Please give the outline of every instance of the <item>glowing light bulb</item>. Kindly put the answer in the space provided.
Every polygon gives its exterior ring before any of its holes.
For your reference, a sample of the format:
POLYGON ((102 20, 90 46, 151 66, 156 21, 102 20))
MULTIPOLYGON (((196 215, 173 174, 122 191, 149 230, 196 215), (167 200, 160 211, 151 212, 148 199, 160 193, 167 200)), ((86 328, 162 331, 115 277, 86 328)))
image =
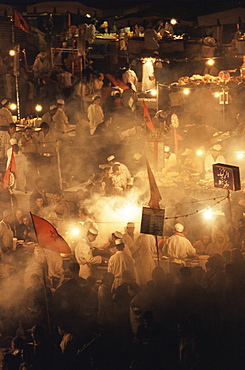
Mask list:
POLYGON ((11 103, 10 106, 9 106, 11 110, 16 110, 17 106, 15 103, 11 103))
POLYGON ((15 56, 16 53, 15 50, 10 50, 9 53, 10 56, 15 56))
POLYGON ((196 154, 199 156, 201 156, 203 153, 203 151, 201 150, 197 150, 196 154))
POLYGON ((244 153, 242 152, 238 152, 237 154, 237 158, 240 159, 244 158, 244 153))
POLYGON ((35 110, 38 112, 42 111, 42 106, 38 104, 35 106, 35 110))
POLYGON ((215 98, 219 98, 220 94, 219 92, 215 92, 214 95, 215 98))
POLYGON ((211 209, 206 209, 208 210, 204 211, 204 218, 207 220, 211 220, 213 217, 213 213, 211 209))
POLYGON ((157 95, 157 91, 155 90, 151 90, 151 94, 152 96, 156 96, 157 95))
POLYGON ((213 59, 209 59, 206 63, 207 65, 212 66, 213 66, 215 62, 214 61, 213 59))
POLYGON ((190 89, 186 88, 183 90, 183 94, 188 95, 190 93, 190 89))
POLYGON ((79 235, 80 232, 78 228, 74 228, 71 230, 71 234, 75 236, 78 235, 79 235))
POLYGON ((173 18, 173 19, 170 20, 171 25, 176 25, 177 24, 177 20, 173 18))

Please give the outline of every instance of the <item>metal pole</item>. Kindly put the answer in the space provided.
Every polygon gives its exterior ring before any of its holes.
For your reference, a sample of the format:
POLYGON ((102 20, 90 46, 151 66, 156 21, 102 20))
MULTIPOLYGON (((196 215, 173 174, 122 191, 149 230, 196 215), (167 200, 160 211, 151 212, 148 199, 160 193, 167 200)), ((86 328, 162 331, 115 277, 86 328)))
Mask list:
POLYGON ((157 256, 157 262, 158 268, 160 266, 160 262, 159 251, 157 237, 156 233, 155 235, 156 246, 157 256))
POLYGON ((56 144, 57 160, 58 172, 59 182, 60 190, 62 190, 62 182, 61 167, 60 155, 59 148, 59 141, 57 141, 56 144))
POLYGON ((157 87, 156 85, 157 89, 157 113, 159 109, 159 84, 157 80, 157 87))
POLYGON ((19 61, 20 45, 16 45, 14 48, 15 52, 14 60, 14 64, 13 73, 15 77, 16 98, 17 112, 17 118, 19 121, 21 117, 20 112, 20 107, 19 90, 19 83, 18 79, 19 73, 19 61))

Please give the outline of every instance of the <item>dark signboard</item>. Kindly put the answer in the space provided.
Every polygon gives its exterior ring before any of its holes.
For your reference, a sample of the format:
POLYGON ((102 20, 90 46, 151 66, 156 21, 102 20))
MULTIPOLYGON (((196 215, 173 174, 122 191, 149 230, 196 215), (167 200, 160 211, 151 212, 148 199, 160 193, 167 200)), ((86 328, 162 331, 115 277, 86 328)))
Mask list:
POLYGON ((241 189, 239 167, 220 163, 213 164, 213 165, 214 187, 219 188, 236 191, 241 189))
POLYGON ((165 211, 164 209, 155 209, 147 207, 143 207, 142 213, 141 228, 140 232, 146 234, 148 234, 162 236, 163 234, 164 219, 165 211))

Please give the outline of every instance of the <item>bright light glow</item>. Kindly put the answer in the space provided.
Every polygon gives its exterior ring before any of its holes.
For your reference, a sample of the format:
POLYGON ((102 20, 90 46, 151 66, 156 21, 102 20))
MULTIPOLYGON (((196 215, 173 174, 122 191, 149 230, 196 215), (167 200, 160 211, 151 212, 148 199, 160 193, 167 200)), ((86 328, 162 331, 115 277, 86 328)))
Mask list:
POLYGON ((142 61, 146 63, 146 65, 151 66, 154 62, 155 64, 156 59, 155 58, 145 57, 147 58, 142 58, 142 61))
POLYGON ((151 90, 150 92, 152 96, 156 96, 157 95, 157 91, 155 90, 151 90))
POLYGON ((74 228, 71 230, 71 234, 74 236, 79 235, 80 231, 78 228, 74 228))
POLYGON ((215 62, 214 61, 213 59, 209 59, 206 63, 207 65, 212 66, 213 66, 215 62))
POLYGON ((87 18, 91 18, 91 15, 87 13, 86 16, 87 18))
POLYGON ((183 94, 188 95, 190 93, 190 89, 186 88, 183 90, 183 94))
POLYGON ((35 110, 38 112, 42 111, 42 106, 38 104, 35 106, 35 110))
POLYGON ((201 156, 203 153, 203 151, 201 150, 197 150, 196 154, 199 156, 201 156))
POLYGON ((204 211, 204 218, 207 220, 211 220, 213 217, 213 213, 211 209, 208 209, 204 211))
POLYGON ((175 19, 171 19, 170 21, 171 25, 176 25, 177 24, 177 20, 175 19))
POLYGON ((244 158, 244 153, 242 152, 238 152, 237 154, 237 158, 240 159, 244 158))
POLYGON ((215 92, 214 95, 215 98, 219 98, 220 94, 219 92, 215 92))
POLYGON ((16 110, 17 106, 15 103, 11 103, 10 106, 9 106, 11 110, 16 110))
POLYGON ((15 50, 10 50, 9 53, 10 56, 15 56, 16 53, 15 50))

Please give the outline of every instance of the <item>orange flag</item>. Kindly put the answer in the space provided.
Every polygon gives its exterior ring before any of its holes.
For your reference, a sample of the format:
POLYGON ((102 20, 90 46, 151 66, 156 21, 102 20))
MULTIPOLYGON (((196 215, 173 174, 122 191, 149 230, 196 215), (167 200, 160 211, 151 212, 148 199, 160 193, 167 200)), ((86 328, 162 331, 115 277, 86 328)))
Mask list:
POLYGON ((143 108, 144 120, 148 128, 156 135, 155 129, 152 121, 147 107, 143 98, 143 108))
POLYGON ((147 159, 146 158, 147 169, 149 182, 150 188, 150 199, 148 204, 150 208, 156 209, 160 209, 160 207, 159 202, 160 202, 162 198, 161 196, 158 188, 153 174, 147 159))
POLYGON ((30 212, 35 231, 37 238, 38 244, 42 247, 59 253, 70 254, 71 250, 67 243, 63 238, 62 236, 58 234, 57 230, 46 220, 40 217, 35 215, 30 212))
POLYGON ((23 31, 27 33, 30 33, 29 28, 27 23, 21 14, 15 10, 14 11, 14 18, 15 26, 19 28, 23 31))
POLYGON ((126 89, 130 88, 120 80, 116 78, 112 75, 108 73, 104 75, 112 82, 114 86, 117 86, 125 90, 126 89))
POLYGON ((4 176, 3 180, 3 184, 4 188, 8 188, 9 186, 13 186, 14 184, 14 179, 18 178, 17 177, 16 166, 14 154, 13 148, 12 151, 10 162, 4 176))

